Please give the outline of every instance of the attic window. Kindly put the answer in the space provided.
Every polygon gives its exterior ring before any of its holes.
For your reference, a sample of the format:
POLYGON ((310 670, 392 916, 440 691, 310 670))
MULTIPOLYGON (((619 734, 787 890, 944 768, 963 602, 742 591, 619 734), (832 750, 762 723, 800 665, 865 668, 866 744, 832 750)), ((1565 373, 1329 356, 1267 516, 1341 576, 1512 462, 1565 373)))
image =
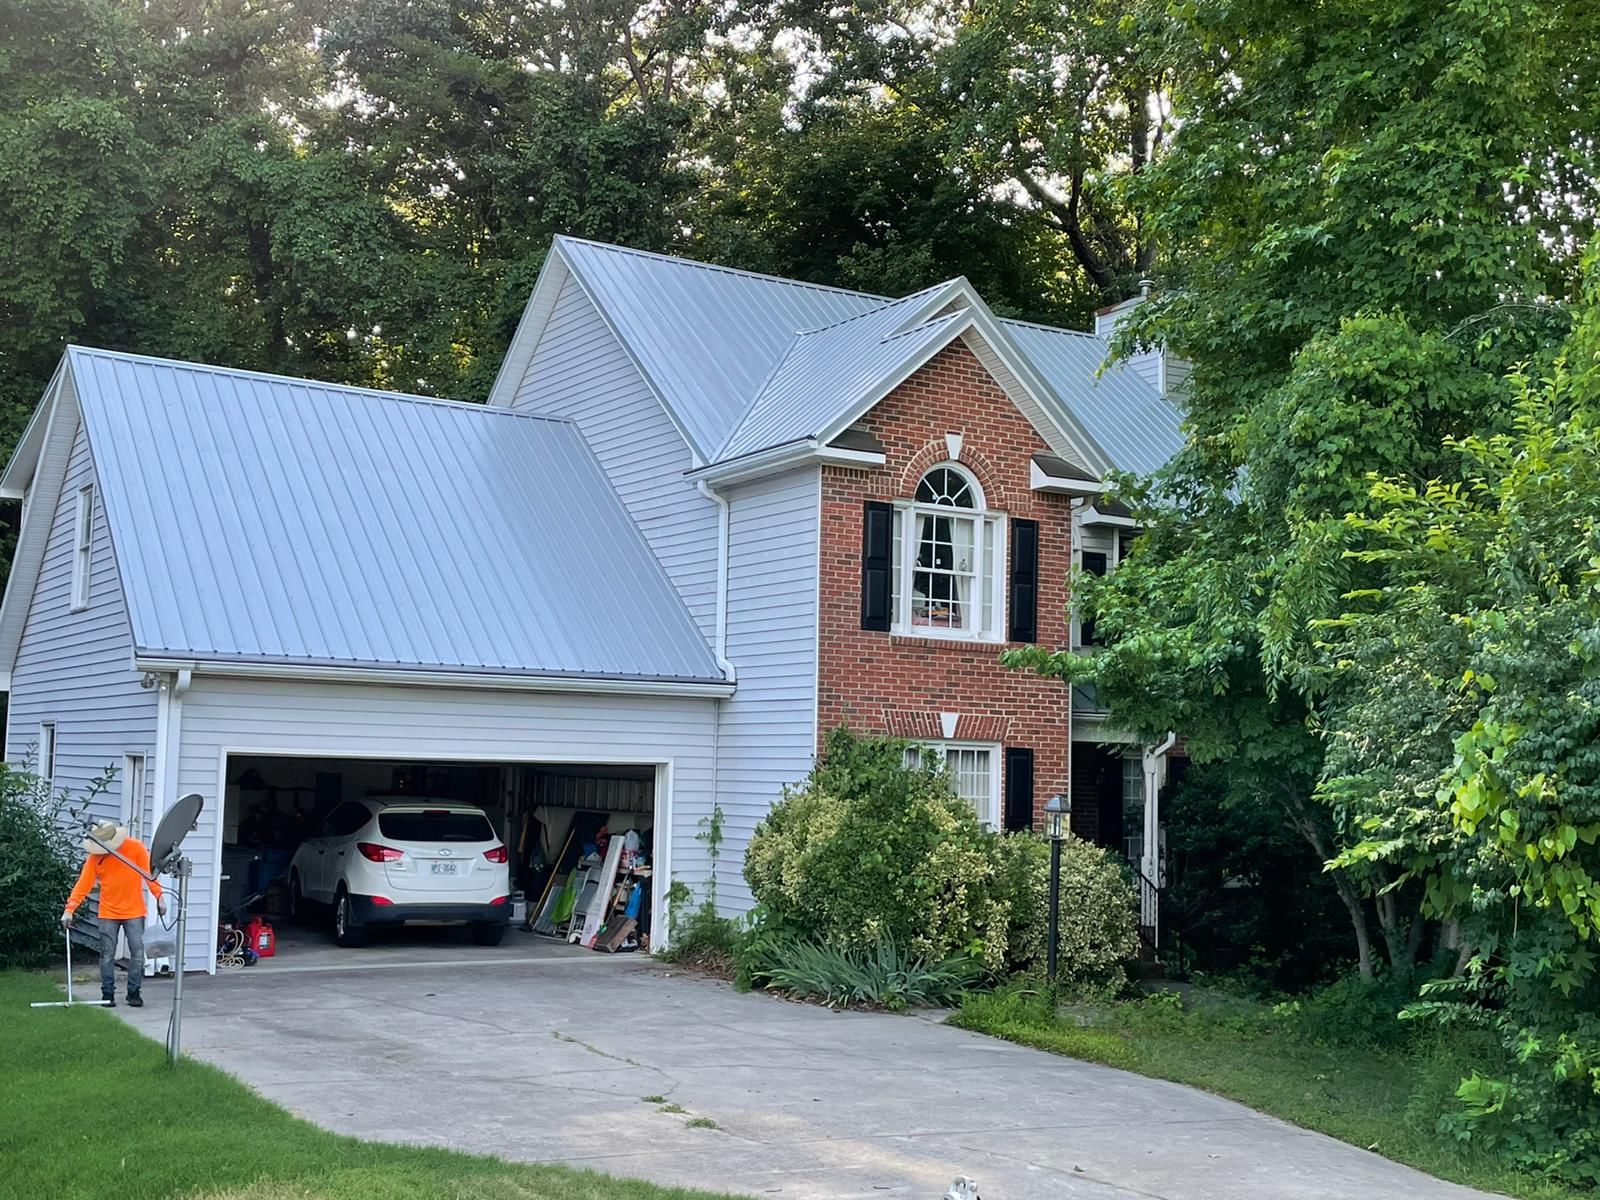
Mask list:
POLYGON ((74 550, 71 586, 71 608, 74 612, 83 610, 89 606, 93 537, 93 486, 86 486, 78 491, 76 498, 74 550))

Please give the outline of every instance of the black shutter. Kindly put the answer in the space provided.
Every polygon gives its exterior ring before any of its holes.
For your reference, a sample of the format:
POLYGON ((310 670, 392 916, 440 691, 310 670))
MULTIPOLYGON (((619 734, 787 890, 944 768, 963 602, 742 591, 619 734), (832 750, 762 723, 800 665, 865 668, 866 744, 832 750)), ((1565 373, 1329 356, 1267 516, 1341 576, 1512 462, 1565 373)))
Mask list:
MULTIPOLYGON (((1108 558, 1106 553, 1085 551, 1080 554, 1081 570, 1085 573, 1103 577, 1108 573, 1108 558)), ((1094 621, 1090 618, 1079 617, 1079 645, 1084 646, 1095 646, 1095 630, 1094 621)))
POLYGON ((1005 785, 1004 828, 1008 833, 1033 828, 1034 786, 1034 752, 1031 748, 1011 747, 1005 750, 1005 785))
POLYGON ((864 630, 889 631, 891 619, 891 574, 893 506, 883 502, 868 501, 863 505, 861 626, 864 630))
POLYGON ((1011 524, 1010 584, 1009 595, 1009 640, 1022 642, 1035 642, 1037 637, 1038 565, 1038 522, 1033 520, 1012 519, 1011 524))

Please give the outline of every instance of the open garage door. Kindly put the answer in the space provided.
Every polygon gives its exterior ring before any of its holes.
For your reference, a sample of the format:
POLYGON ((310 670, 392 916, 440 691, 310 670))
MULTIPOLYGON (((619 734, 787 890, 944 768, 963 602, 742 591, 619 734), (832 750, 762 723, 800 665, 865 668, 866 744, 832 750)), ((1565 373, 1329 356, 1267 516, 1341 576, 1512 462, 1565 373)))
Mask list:
POLYGON ((363 944, 389 954, 407 947, 501 946, 509 953, 567 952, 563 948, 624 952, 650 949, 658 900, 654 878, 657 837, 668 836, 661 818, 663 769, 651 764, 472 762, 230 753, 226 758, 219 880, 219 963, 232 966, 269 950, 273 965, 331 965, 363 944))

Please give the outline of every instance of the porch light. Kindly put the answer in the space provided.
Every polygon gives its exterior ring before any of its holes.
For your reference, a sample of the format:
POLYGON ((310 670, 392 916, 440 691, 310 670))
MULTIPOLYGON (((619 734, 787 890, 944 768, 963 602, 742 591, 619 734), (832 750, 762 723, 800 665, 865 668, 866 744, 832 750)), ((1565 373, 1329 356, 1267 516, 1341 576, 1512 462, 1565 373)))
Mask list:
POLYGON ((1053 997, 1057 974, 1058 922, 1059 913, 1061 848, 1071 810, 1071 799, 1057 794, 1050 797, 1045 803, 1046 833, 1050 842, 1050 883, 1047 930, 1047 981, 1053 997))

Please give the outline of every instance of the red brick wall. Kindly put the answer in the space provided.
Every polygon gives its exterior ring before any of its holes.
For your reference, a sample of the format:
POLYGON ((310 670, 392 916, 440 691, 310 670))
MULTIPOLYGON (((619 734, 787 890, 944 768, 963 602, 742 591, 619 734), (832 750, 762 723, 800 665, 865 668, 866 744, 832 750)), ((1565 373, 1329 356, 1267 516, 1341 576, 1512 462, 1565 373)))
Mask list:
POLYGON ((1030 456, 1050 449, 968 348, 958 341, 944 350, 876 406, 862 422, 886 445, 886 465, 867 470, 824 467, 822 482, 819 738, 843 723, 856 730, 938 739, 942 736, 939 713, 961 713, 954 738, 1034 749, 1035 816, 1052 793, 1068 794, 1069 695, 1063 684, 1000 666, 1000 645, 903 636, 860 629, 861 538, 864 501, 910 499, 923 472, 948 458, 946 434, 962 435, 960 461, 980 482, 989 508, 1040 522, 1038 643, 1055 650, 1070 644, 1066 585, 1070 564, 1070 507, 1066 498, 1035 493, 1030 489, 1030 456))

